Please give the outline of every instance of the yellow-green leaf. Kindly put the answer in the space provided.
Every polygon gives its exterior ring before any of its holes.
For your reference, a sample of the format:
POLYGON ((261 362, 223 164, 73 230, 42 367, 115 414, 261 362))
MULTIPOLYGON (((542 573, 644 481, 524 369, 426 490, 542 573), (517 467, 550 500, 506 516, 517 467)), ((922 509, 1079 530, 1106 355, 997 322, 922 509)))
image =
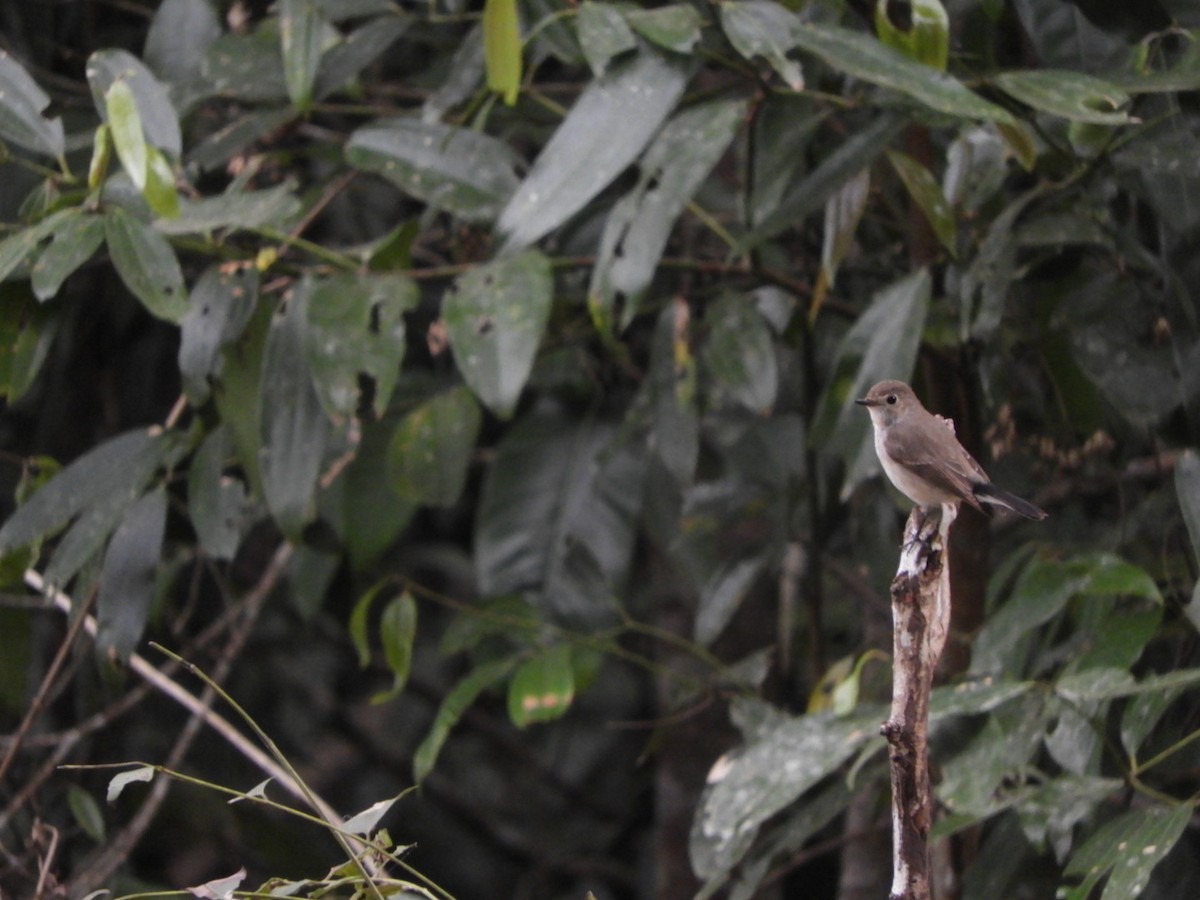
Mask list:
POLYGON ((941 71, 946 70, 948 59, 949 37, 948 16, 940 0, 914 0, 910 3, 896 4, 907 8, 903 23, 894 21, 889 14, 890 0, 877 0, 875 15, 876 32, 882 42, 912 59, 941 71))
POLYGON ((524 727, 532 723, 550 721, 563 715, 571 705, 575 692, 574 674, 570 659, 570 648, 566 645, 557 645, 543 651, 525 662, 518 668, 509 685, 508 704, 510 719, 519 727, 524 727))
POLYGON ((175 184, 175 176, 170 164, 163 153, 157 148, 151 145, 146 145, 147 161, 146 181, 143 190, 143 196, 154 213, 163 218, 177 218, 180 213, 180 203, 175 184))
POLYGON ((519 91, 522 71, 521 42, 516 0, 486 0, 483 15, 484 48, 488 87, 500 94, 507 105, 514 105, 519 91))
POLYGON ((911 196, 929 223, 941 243, 952 256, 956 255, 956 223, 953 211, 941 187, 926 167, 912 157, 902 152, 888 149, 887 156, 911 196))
POLYGON ((125 80, 117 80, 110 86, 105 95, 106 112, 111 135, 119 158, 128 175, 139 191, 144 189, 146 184, 148 160, 147 148, 138 107, 132 91, 125 80))

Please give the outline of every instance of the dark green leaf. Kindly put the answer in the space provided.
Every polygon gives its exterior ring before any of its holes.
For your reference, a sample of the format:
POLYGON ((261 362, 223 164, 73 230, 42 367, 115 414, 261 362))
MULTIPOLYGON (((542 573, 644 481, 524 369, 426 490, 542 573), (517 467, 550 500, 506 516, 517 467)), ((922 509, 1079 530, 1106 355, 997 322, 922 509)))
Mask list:
POLYGON ((528 378, 549 316, 554 287, 549 262, 539 251, 533 250, 475 267, 459 278, 443 300, 442 311, 455 361, 466 382, 484 404, 501 417, 511 416, 528 378))
POLYGON ((772 337, 766 323, 748 297, 726 295, 711 305, 706 313, 708 335, 701 357, 704 373, 707 377, 710 404, 718 408, 726 403, 735 403, 757 414, 768 415, 775 401, 778 384, 778 366, 772 337))
MULTIPOLYGON (((344 40, 327 50, 320 60, 314 92, 319 99, 325 97, 344 87, 364 69, 383 55, 410 26, 412 19, 406 16, 390 14, 370 20, 349 34, 344 40)), ((388 3, 390 13, 395 13, 388 3)))
POLYGON ((485 0, 482 22, 485 64, 488 87, 501 95, 505 103, 511 106, 516 102, 520 87, 522 68, 522 48, 516 0, 485 0))
POLYGON ((630 8, 624 15, 632 28, 651 42, 673 52, 683 54, 689 53, 700 40, 702 20, 695 7, 685 3, 678 3, 649 9, 630 8))
POLYGON ((576 22, 580 45, 593 75, 598 77, 604 74, 610 61, 616 56, 634 49, 637 45, 637 39, 626 20, 614 5, 594 0, 582 0, 576 22))
POLYGON ((957 255, 956 236, 956 219, 941 187, 926 167, 909 155, 898 151, 887 150, 888 158, 915 203, 931 226, 939 241, 953 257, 957 255))
POLYGON ((357 570, 362 570, 373 564, 384 551, 396 541, 417 510, 416 504, 403 500, 387 488, 387 455, 395 422, 390 416, 382 422, 364 424, 362 437, 356 457, 347 468, 342 497, 345 518, 344 537, 352 566, 357 570))
POLYGON ((405 329, 404 314, 415 306, 419 298, 417 286, 411 279, 400 275, 373 274, 369 275, 345 274, 322 280, 315 285, 307 303, 306 348, 309 364, 321 402, 331 418, 350 416, 363 409, 371 409, 377 418, 386 410, 398 377, 405 350, 405 329))
POLYGON ((143 56, 147 65, 162 79, 179 84, 189 81, 200 73, 207 48, 221 35, 221 24, 215 6, 207 0, 164 0, 155 12, 147 33, 143 56))
POLYGON ((33 291, 38 300, 45 301, 55 296, 66 279, 93 256, 103 242, 105 234, 104 218, 98 215, 80 214, 63 219, 54 229, 52 239, 31 268, 31 281, 33 291))
MULTIPOLYGON (((222 128, 214 132, 188 150, 186 157, 187 164, 206 171, 225 165, 236 155, 244 151, 248 145, 281 127, 294 117, 294 112, 288 108, 253 111, 231 121, 222 128)), ((279 190, 285 186, 280 186, 270 190, 279 190)))
POLYGON ((1117 779, 1080 776, 1065 774, 1045 783, 1020 792, 1015 804, 1022 828, 1029 841, 1039 848, 1051 843, 1057 858, 1064 858, 1074 842, 1074 830, 1076 826, 1093 818, 1100 805, 1120 792, 1124 783, 1117 779))
POLYGON ((517 188, 518 180, 515 172, 518 161, 507 145, 485 134, 469 129, 412 119, 395 119, 388 122, 365 126, 351 134, 345 150, 347 160, 356 167, 382 175, 407 193, 436 207, 445 209, 470 221, 490 222, 517 188))
POLYGON ((24 395, 34 383, 46 360, 59 326, 60 313, 50 305, 37 303, 25 285, 0 285, 0 393, 13 403, 24 395))
POLYGON ((103 815, 99 805, 90 793, 77 785, 68 785, 68 803, 75 821, 94 842, 104 843, 106 832, 103 815))
POLYGON ((510 681, 508 695, 508 710, 511 721, 520 728, 539 722, 551 721, 564 715, 571 705, 575 694, 575 679, 569 645, 559 644, 543 650, 521 664, 510 681))
POLYGON ((41 114, 50 105, 50 99, 18 62, 6 52, 0 50, 0 137, 36 153, 57 157, 64 153, 64 134, 61 119, 46 119, 41 114))
POLYGON ((126 663, 140 640, 146 624, 155 591, 156 576, 165 528, 167 505, 165 488, 160 487, 144 495, 127 509, 107 548, 101 573, 97 603, 98 630, 95 650, 102 661, 126 663))
POLYGON ((262 226, 285 227, 299 212, 300 202, 295 196, 291 185, 283 184, 275 187, 256 191, 231 191, 221 195, 182 202, 178 216, 156 222, 157 231, 170 235, 205 233, 224 228, 237 229, 251 229, 262 226))
POLYGON ((182 140, 178 118, 166 89, 146 66, 136 56, 123 50, 107 49, 92 54, 87 61, 87 77, 96 107, 107 122, 107 96, 116 82, 124 83, 131 93, 145 141, 157 147, 174 159, 181 155, 182 140))
POLYGON ((404 591, 401 595, 391 600, 385 608, 380 620, 380 637, 386 661, 395 679, 391 689, 374 697, 372 701, 377 702, 389 699, 402 691, 408 679, 412 663, 413 646, 417 627, 417 603, 411 593, 404 591))
POLYGON ((458 722, 462 715, 483 691, 505 679, 516 663, 515 658, 503 658, 478 666, 458 682, 441 703, 431 730, 415 751, 413 759, 413 778, 419 785, 433 768, 450 731, 458 722))
POLYGON ((205 55, 202 72, 215 92, 245 101, 275 101, 288 99, 289 95, 278 35, 267 29, 260 29, 249 34, 226 33, 212 43, 205 55))
POLYGON ((76 208, 67 208, 55 212, 33 225, 21 228, 0 242, 0 281, 7 279, 32 256, 42 242, 71 220, 80 216, 81 212, 76 208))
POLYGON ((193 403, 202 404, 209 394, 211 377, 219 371, 220 350, 236 341, 243 332, 257 304, 259 283, 258 270, 252 266, 243 266, 232 271, 218 266, 211 266, 198 279, 188 299, 188 310, 181 320, 181 334, 178 363, 185 389, 193 403))
POLYGON ((267 504, 280 528, 289 539, 298 540, 304 527, 314 516, 317 481, 331 427, 313 385, 312 374, 305 354, 307 307, 312 283, 304 282, 295 287, 290 298, 274 317, 265 347, 261 393, 261 460, 264 492, 267 504))
POLYGON ((814 294, 814 304, 823 302, 825 290, 834 285, 837 271, 843 259, 853 244, 854 236, 866 207, 870 189, 870 171, 866 169, 848 180, 826 200, 822 247, 821 279, 814 294))
POLYGON ((607 220, 589 290, 589 302, 593 316, 607 332, 614 324, 624 329, 638 312, 639 301, 649 286, 675 222, 727 148, 743 119, 747 108, 743 102, 722 100, 696 106, 676 116, 665 126, 643 157, 638 185, 616 205, 607 220), (618 302, 622 303, 620 323, 612 322, 618 302))
MULTIPOLYGON (((1194 451, 1187 451, 1178 460, 1175 471, 1175 488, 1178 501, 1191 542, 1193 557, 1200 562, 1200 459, 1194 451)), ((1200 580, 1193 587, 1192 599, 1184 608, 1185 614, 1195 629, 1200 630, 1200 580)))
POLYGON ((1063 873, 1067 876, 1084 877, 1081 884, 1065 893, 1066 900, 1085 900, 1102 877, 1109 875, 1101 900, 1120 900, 1139 896, 1148 884, 1151 872, 1181 837, 1194 809, 1190 803, 1183 802, 1173 807, 1153 806, 1130 810, 1104 824, 1073 853, 1063 873))
POLYGON ((316 0, 279 0, 281 54, 288 94, 294 106, 306 112, 312 104, 313 87, 320 59, 327 39, 331 36, 328 25, 318 11, 316 0))
POLYGON ((1130 122, 1128 113, 1122 110, 1131 102, 1129 96, 1117 86, 1095 77, 1078 72, 1059 70, 1041 69, 999 73, 993 77, 997 85, 1007 93, 1037 110, 1074 121, 1101 124, 1121 125, 1130 122))
POLYGON ((221 426, 206 437, 193 458, 188 475, 188 511, 201 548, 209 556, 216 559, 232 559, 237 549, 246 523, 242 520, 246 511, 246 492, 242 481, 224 473, 225 466, 231 461, 233 449, 232 441, 227 427, 221 426))
POLYGON ((800 63, 789 57, 789 52, 797 46, 793 36, 797 17, 782 5, 768 0, 735 0, 720 4, 721 26, 733 47, 747 60, 758 56, 763 57, 793 90, 803 90, 804 80, 800 63))
POLYGON ((906 94, 924 107, 962 119, 985 120, 1007 123, 1014 119, 1004 108, 983 99, 950 75, 912 60, 866 34, 837 26, 808 23, 797 24, 792 33, 796 44, 819 57, 831 67, 874 84, 906 94))
POLYGON ((482 419, 478 405, 467 388, 457 387, 436 396, 407 414, 394 431, 388 451, 388 481, 394 491, 405 501, 425 505, 450 506, 457 502, 465 484, 482 419))
POLYGON ((568 220, 630 164, 649 142, 680 98, 691 70, 686 60, 647 49, 614 64, 605 75, 590 83, 543 149, 524 180, 501 214, 497 225, 509 249, 527 246, 568 220))
POLYGON ((392 583, 391 577, 385 577, 374 584, 357 600, 351 613, 348 624, 348 632, 357 653, 360 668, 364 668, 369 664, 371 656, 370 642, 368 633, 369 613, 374 600, 392 583))
POLYGON ((160 234, 119 207, 113 207, 105 214, 105 235, 114 266, 128 288, 154 316, 178 324, 188 310, 187 296, 180 266, 172 248, 160 234))

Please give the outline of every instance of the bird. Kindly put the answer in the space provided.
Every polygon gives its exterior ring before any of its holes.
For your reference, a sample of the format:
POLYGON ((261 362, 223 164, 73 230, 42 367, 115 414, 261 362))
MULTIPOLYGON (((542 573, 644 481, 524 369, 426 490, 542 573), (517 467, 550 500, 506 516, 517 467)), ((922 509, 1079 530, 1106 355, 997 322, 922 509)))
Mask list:
POLYGON ((979 463, 964 449, 955 436, 951 423, 930 413, 906 383, 887 379, 872 386, 866 396, 854 401, 866 408, 872 420, 875 449, 885 473, 891 482, 916 505, 927 508, 964 502, 990 517, 993 507, 1005 508, 1028 519, 1043 520, 1049 515, 1036 505, 993 484, 979 463))

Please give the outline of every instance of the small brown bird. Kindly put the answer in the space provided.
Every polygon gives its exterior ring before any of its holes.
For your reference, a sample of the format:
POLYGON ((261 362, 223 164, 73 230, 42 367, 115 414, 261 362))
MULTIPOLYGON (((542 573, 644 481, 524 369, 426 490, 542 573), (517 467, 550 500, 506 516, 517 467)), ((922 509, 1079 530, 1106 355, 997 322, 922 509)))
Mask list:
POLYGON ((893 484, 919 507, 932 507, 964 501, 987 515, 991 515, 990 506, 1003 507, 1029 519, 1042 520, 1048 514, 1035 505, 992 484, 984 470, 959 443, 948 422, 929 413, 908 385, 899 381, 889 380, 875 384, 865 397, 854 402, 866 407, 872 419, 875 448, 885 473, 893 484))

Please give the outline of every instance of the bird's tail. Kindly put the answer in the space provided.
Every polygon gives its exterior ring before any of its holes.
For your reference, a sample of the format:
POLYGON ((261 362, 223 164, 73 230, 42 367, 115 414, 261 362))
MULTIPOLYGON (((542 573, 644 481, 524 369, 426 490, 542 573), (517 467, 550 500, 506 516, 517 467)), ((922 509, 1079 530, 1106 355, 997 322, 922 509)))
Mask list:
POLYGON ((1024 517, 1035 520, 1041 520, 1047 518, 1048 514, 1043 510, 1035 505, 1000 488, 993 484, 984 482, 973 486, 973 493, 977 500, 985 504, 1006 508, 1024 517))

